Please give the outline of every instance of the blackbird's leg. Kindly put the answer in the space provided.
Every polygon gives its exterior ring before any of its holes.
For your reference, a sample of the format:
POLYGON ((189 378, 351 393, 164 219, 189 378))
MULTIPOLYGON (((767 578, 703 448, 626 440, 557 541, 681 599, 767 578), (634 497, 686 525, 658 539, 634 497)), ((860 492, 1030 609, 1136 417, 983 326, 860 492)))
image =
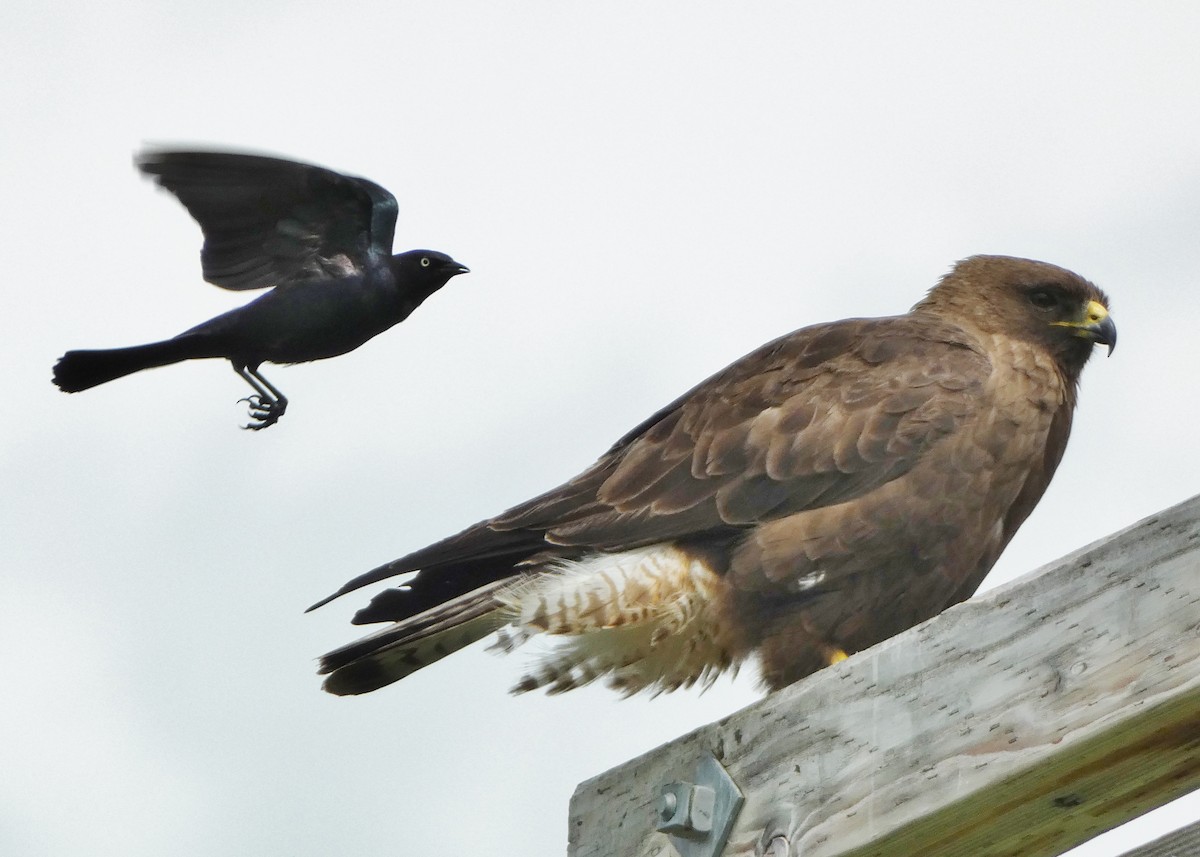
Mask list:
POLYGON ((257 431, 275 424, 285 413, 288 402, 287 398, 254 368, 234 364, 235 371, 254 388, 257 394, 238 401, 249 403, 249 412, 252 422, 241 428, 257 431))

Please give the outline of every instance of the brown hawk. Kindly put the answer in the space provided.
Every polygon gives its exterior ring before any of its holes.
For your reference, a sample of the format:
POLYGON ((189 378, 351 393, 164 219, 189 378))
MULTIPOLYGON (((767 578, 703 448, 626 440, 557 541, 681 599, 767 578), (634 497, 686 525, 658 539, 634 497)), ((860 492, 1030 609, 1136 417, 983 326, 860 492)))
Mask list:
POLYGON ((318 604, 392 575, 420 572, 398 588, 384 591, 354 617, 356 623, 391 622, 386 628, 323 656, 326 691, 356 695, 387 685, 495 631, 505 651, 539 635, 550 643, 513 690, 564 691, 601 678, 623 692, 670 690, 712 681, 720 672, 757 653, 766 686, 776 689, 921 622, 971 595, 1044 492, 1063 454, 1070 430, 1079 376, 1096 342, 1114 348, 1117 334, 1103 292, 1071 271, 1038 261, 977 255, 958 264, 907 315, 845 320, 804 328, 767 344, 700 384, 620 439, 597 463, 565 484, 455 535, 360 576, 318 604))

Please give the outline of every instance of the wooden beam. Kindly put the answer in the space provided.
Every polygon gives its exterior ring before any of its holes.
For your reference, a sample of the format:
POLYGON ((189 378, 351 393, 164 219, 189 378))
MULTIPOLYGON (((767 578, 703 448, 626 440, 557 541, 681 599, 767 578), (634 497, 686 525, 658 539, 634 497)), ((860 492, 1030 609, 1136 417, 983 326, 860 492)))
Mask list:
POLYGON ((687 778, 704 752, 715 754, 747 797, 724 854, 805 857, 1054 855, 1200 786, 1200 497, 1196 497, 999 589, 988 592, 890 640, 579 786, 571 802, 568 851, 571 857, 670 857, 669 836, 655 831, 656 804, 662 784, 687 778))

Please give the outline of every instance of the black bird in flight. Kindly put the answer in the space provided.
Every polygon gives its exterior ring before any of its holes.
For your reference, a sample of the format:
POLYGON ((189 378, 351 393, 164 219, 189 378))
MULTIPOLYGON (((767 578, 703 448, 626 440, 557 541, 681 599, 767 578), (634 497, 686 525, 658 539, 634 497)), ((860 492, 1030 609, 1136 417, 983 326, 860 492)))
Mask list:
POLYGON ((373 182, 312 165, 276 158, 230 152, 149 150, 136 157, 136 166, 177 197, 201 227, 204 237, 201 259, 205 281, 229 290, 273 289, 249 304, 215 317, 166 341, 125 348, 69 351, 54 365, 54 383, 65 392, 78 392, 141 370, 191 359, 226 358, 256 392, 247 398, 251 423, 243 428, 260 430, 276 423, 284 413, 289 400, 258 371, 262 362, 289 364, 328 358, 349 352, 408 317, 428 297, 467 268, 444 253, 418 249, 392 256, 393 234, 398 211, 395 196, 373 182))

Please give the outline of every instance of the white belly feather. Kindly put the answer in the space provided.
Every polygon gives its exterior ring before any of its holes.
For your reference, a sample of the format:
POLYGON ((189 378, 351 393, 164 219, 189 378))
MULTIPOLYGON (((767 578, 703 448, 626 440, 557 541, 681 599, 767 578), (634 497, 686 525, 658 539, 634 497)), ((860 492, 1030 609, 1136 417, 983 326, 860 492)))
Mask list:
POLYGON ((715 612, 723 582, 701 559, 667 544, 619 553, 593 555, 576 562, 564 562, 532 574, 496 594, 505 626, 492 648, 508 652, 537 635, 548 644, 546 650, 536 654, 534 668, 513 688, 516 693, 544 687, 549 693, 563 692, 604 677, 610 686, 629 694, 645 689, 656 693, 700 683, 706 686, 733 663, 733 647, 715 612))

